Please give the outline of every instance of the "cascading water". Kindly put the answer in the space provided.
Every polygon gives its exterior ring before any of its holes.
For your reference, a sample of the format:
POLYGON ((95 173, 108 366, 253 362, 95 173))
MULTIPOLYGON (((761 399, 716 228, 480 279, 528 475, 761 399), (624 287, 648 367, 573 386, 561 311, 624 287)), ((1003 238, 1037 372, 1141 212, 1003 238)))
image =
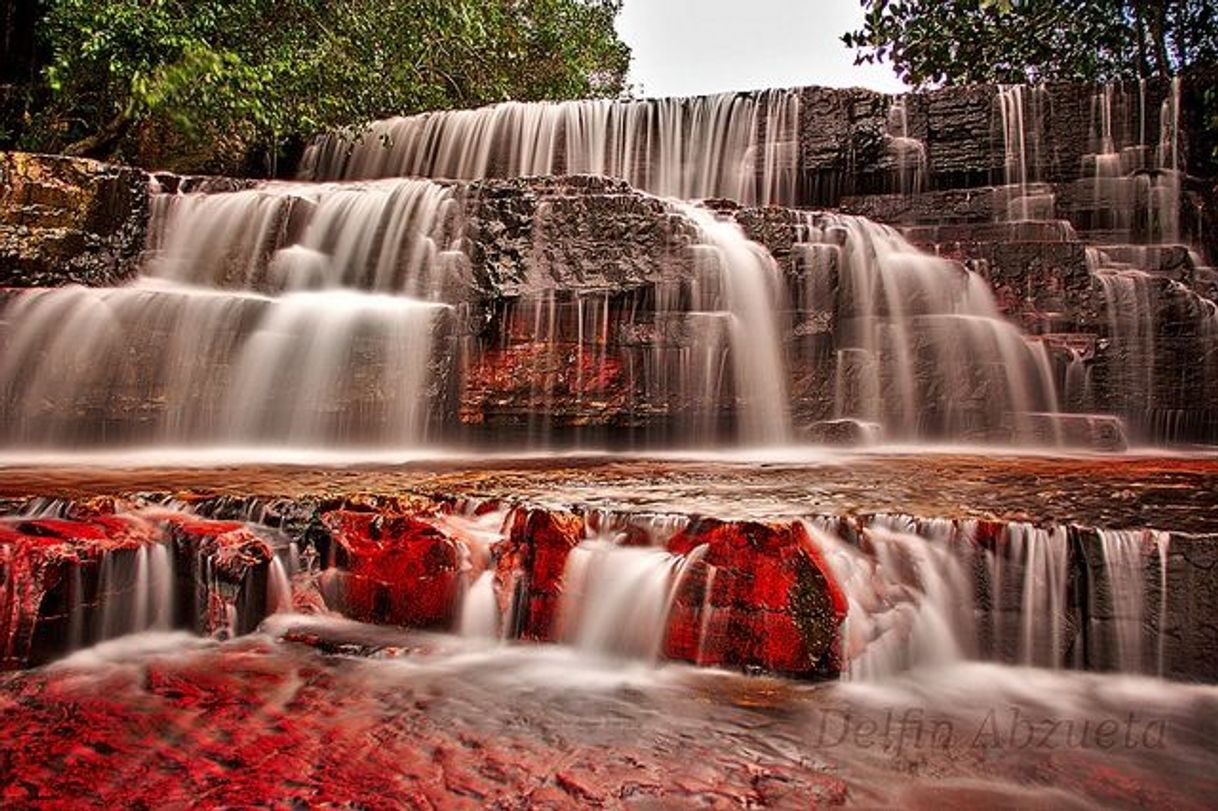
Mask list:
POLYGON ((928 163, 927 147, 924 142, 910 135, 906 98, 900 98, 894 101, 888 112, 887 131, 890 148, 897 163, 898 193, 906 195, 913 195, 923 191, 925 187, 928 163))
MULTIPOLYGON (((97 625, 92 638, 99 641, 148 630, 170 630, 174 619, 174 587, 175 577, 168 549, 161 543, 139 546, 130 552, 104 552, 99 567, 98 600, 101 608, 96 617, 97 625)), ((77 604, 74 608, 73 622, 80 622, 75 613, 83 607, 77 604)))
POLYGON ((1053 219, 1055 207, 1055 194, 1039 184, 1041 159, 1041 132, 1049 97, 1047 88, 1012 85, 1000 87, 996 99, 1002 135, 1005 190, 1005 209, 999 209, 1008 220, 1053 219))
POLYGON ((972 546, 968 538, 960 538, 951 522, 934 522, 925 538, 909 518, 880 516, 864 532, 864 540, 858 547, 839 538, 827 521, 808 521, 809 534, 816 542, 847 597, 849 610, 842 631, 842 654, 846 664, 843 677, 856 681, 891 676, 915 667, 940 665, 978 655, 972 616, 960 607, 974 605, 971 571, 972 546))
POLYGON ((1044 345, 1030 340, 1000 315, 988 285, 977 274, 955 263, 919 252, 894 230, 861 218, 819 213, 806 218, 804 242, 834 245, 838 275, 836 418, 850 418, 882 424, 888 436, 908 438, 986 436, 1004 431, 1012 438, 1055 441, 1037 430, 1036 415, 1057 411, 1056 390, 1044 345))
POLYGON ((1098 534, 1103 560, 1104 588, 1098 591, 1090 607, 1094 623, 1105 626, 1095 630, 1096 641, 1093 645, 1092 657, 1095 665, 1127 673, 1163 673, 1163 648, 1167 593, 1167 552, 1170 535, 1157 531, 1124 531, 1098 530, 1098 534), (1158 570, 1159 581, 1152 584, 1148 577, 1153 568, 1158 570), (1152 630, 1148 621, 1152 616, 1154 620, 1152 630), (1157 591, 1157 601, 1152 600, 1157 591))
POLYGON ((848 611, 841 633, 844 679, 867 680, 890 677, 914 668, 938 666, 970 658, 1042 667, 1100 667, 1132 673, 1147 672, 1152 646, 1162 673, 1162 642, 1161 623, 1167 607, 1166 553, 1169 535, 1153 531, 1097 531, 1092 553, 1102 565, 1106 586, 1090 588, 1091 604, 1084 606, 1072 582, 1082 561, 1072 557, 1068 528, 1011 523, 985 541, 975 521, 916 520, 909 517, 881 515, 861 520, 854 540, 845 540, 839 532, 840 520, 813 519, 804 524, 847 597, 848 611), (1150 590, 1146 575, 1150 555, 1156 555, 1160 581, 1150 590), (1083 615, 1091 615, 1092 628, 1086 633, 1078 623, 1083 615), (1157 592, 1155 605, 1147 596, 1157 592))
POLYGON ((459 632, 464 637, 479 639, 497 639, 500 635, 499 612, 494 589, 494 573, 488 570, 479 574, 469 587, 462 604, 459 632))
POLYGON ((376 122, 354 145, 340 135, 323 136, 307 149, 300 174, 305 179, 359 179, 400 176, 464 179, 572 174, 592 174, 618 177, 654 194, 688 200, 723 196, 747 204, 794 203, 799 119, 799 93, 779 90, 753 95, 729 93, 696 98, 637 101, 585 101, 527 104, 510 102, 476 110, 437 112, 376 122))
MULTIPOLYGON (((698 225, 705 244, 695 247, 695 277, 702 293, 692 309, 704 319, 717 310, 727 316, 731 363, 734 371, 735 389, 740 402, 739 419, 741 440, 770 445, 790 438, 790 419, 786 381, 787 375, 778 314, 786 310, 783 280, 773 259, 761 246, 748 240, 735 223, 718 220, 710 211, 690 205, 682 205, 679 209, 698 225)), ((708 357, 707 365, 713 370, 721 335, 702 335, 695 341, 695 355, 708 357), (706 341, 706 346, 699 346, 697 340, 706 341)))
POLYGON ((591 540, 581 543, 569 556, 564 577, 564 599, 562 611, 563 637, 577 648, 597 654, 654 661, 658 656, 665 637, 669 608, 688 560, 654 548, 621 546, 605 540, 591 540))
POLYGON ((269 613, 289 612, 293 611, 293 591, 288 569, 278 554, 271 557, 268 567, 267 602, 267 609, 269 613))
MULTIPOLYGON (((1018 659, 1021 664, 1055 667, 1063 662, 1065 654, 1065 631, 1067 596, 1067 581, 1069 546, 1066 528, 1058 527, 1047 530, 1024 524, 1013 524, 1007 530, 1006 545, 1009 553, 1005 561, 995 553, 990 565, 995 581, 1001 583, 1004 578, 1003 567, 1016 562, 1022 569, 1022 582, 1019 606, 1018 659)), ((1009 610, 1002 588, 995 588, 998 604, 997 615, 1009 610)))
POLYGON ((433 347, 451 308, 435 299, 467 284, 461 255, 452 248, 452 202, 446 189, 424 181, 403 180, 349 187, 270 184, 231 194, 157 195, 145 273, 126 287, 35 290, 20 296, 6 311, 6 351, 0 370, 0 401, 8 418, 0 430, 6 444, 63 446, 92 443, 282 442, 309 446, 379 442, 412 445, 425 439, 432 403, 433 347))

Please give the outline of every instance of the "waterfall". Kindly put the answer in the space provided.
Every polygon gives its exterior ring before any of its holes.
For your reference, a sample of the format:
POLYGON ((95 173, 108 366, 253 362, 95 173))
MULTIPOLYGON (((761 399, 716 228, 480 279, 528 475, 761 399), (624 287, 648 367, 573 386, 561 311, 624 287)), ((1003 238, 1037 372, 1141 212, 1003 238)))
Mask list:
POLYGON ((1098 530, 1102 558, 1105 587, 1099 594, 1107 598, 1091 608, 1108 625, 1109 633, 1100 639, 1093 654, 1098 665, 1129 673, 1152 672, 1162 675, 1164 631, 1167 601, 1167 551, 1170 537, 1166 532, 1135 530, 1098 530), (1155 619, 1154 650, 1149 649, 1149 597, 1154 593, 1146 575, 1152 558, 1158 569, 1159 581, 1153 585, 1158 594, 1158 603, 1153 608, 1155 619))
MULTIPOLYGON (((91 639, 96 642, 150 630, 169 630, 174 626, 176 577, 169 548, 164 543, 148 543, 132 549, 102 551, 98 568, 95 621, 91 639)), ((73 565, 71 582, 68 591, 70 610, 68 644, 69 651, 81 647, 84 642, 84 606, 81 601, 83 585, 78 565, 73 565)))
POLYGON ((688 200, 723 196, 746 204, 795 203, 799 113, 798 91, 772 90, 753 95, 726 93, 690 99, 505 103, 474 110, 436 112, 374 122, 354 144, 338 134, 320 136, 302 158, 301 178, 316 180, 359 179, 403 176, 462 179, 570 174, 593 174, 617 177, 654 194, 688 200))
POLYGON ((183 284, 269 291, 346 288, 432 298, 450 282, 444 274, 452 268, 442 260, 457 249, 459 207, 448 188, 423 180, 402 179, 360 184, 300 184, 272 182, 237 192, 156 195, 145 275, 183 284))
MULTIPOLYGON (((702 288, 707 290, 694 305, 695 312, 721 311, 727 315, 730 352, 739 407, 740 436, 743 441, 761 444, 775 444, 790 437, 790 419, 786 380, 787 374, 778 315, 783 309, 784 288, 779 270, 772 257, 759 245, 746 239, 738 224, 717 219, 711 211, 681 203, 679 209, 698 225, 705 243, 695 249, 695 274, 702 288)), ((714 349, 709 346, 704 350, 714 356, 714 349)))
POLYGON ((267 613, 284 613, 293 611, 294 606, 292 584, 286 567, 278 554, 272 556, 268 564, 267 581, 267 597, 266 601, 267 613))
POLYGON ((1067 602, 1068 539, 1065 527, 1046 529, 1016 523, 1007 528, 1007 540, 1013 559, 1022 561, 1023 570, 1022 599, 1019 610, 1020 618, 1019 661, 1027 665, 1061 667, 1065 651, 1065 622, 1067 602))
POLYGON ((1047 668, 1098 666, 1130 673, 1146 672, 1152 643, 1160 673, 1163 667, 1163 621, 1167 608, 1166 554, 1168 534, 1155 531, 1097 531, 1095 553, 1103 562, 1104 586, 1089 585, 1087 608, 1072 582, 1085 560, 1071 556, 1069 530, 1060 526, 1044 528, 1016 522, 982 536, 975 521, 917 520, 907 516, 879 515, 859 520, 854 531, 843 533, 840 519, 812 519, 804 524, 847 599, 847 615, 841 631, 842 677, 853 680, 883 679, 914 668, 936 666, 968 659, 1002 661, 1047 668), (1159 554, 1158 606, 1148 605, 1145 572, 1152 548, 1159 554), (1085 610, 1091 615, 1089 660, 1084 658, 1083 642, 1089 638, 1079 623, 1085 610), (1150 616, 1156 616, 1156 631, 1150 631, 1150 616))
POLYGON ((919 252, 894 230, 857 217, 825 214, 807 216, 805 241, 840 242, 839 273, 837 352, 836 419, 849 418, 883 424, 888 436, 911 438, 931 436, 977 437, 1006 430, 1014 440, 1039 440, 1033 415, 1057 412, 1056 385, 1042 344, 1030 340, 1000 314, 986 281, 961 265, 919 252))
POLYGON ((1041 134, 1045 109, 1048 105, 1049 95, 1046 88, 1011 85, 1000 87, 996 96, 996 102, 1001 128, 1006 204, 999 212, 1007 221, 1020 221, 1034 219, 1050 219, 1054 216, 1055 195, 1037 182, 1040 178, 1041 150, 1041 134))
POLYGON ((310 446, 379 443, 407 446, 423 442, 431 417, 435 341, 448 324, 452 307, 436 300, 462 280, 463 263, 452 261, 451 198, 447 189, 425 181, 396 180, 348 187, 270 183, 238 193, 158 195, 145 273, 125 287, 33 290, 20 295, 6 310, 6 351, 0 365, 0 405, 9 417, 0 428, 5 444, 67 446, 96 443, 276 442, 310 446))
POLYGON ((561 613, 562 638, 577 648, 598 654, 654 661, 658 657, 664 641, 670 607, 684 571, 696 555, 685 558, 655 548, 619 546, 608 540, 585 540, 569 554, 564 574, 564 590, 561 613))
POLYGON ((468 588, 462 603, 459 630, 460 636, 477 639, 499 639, 501 631, 498 606, 494 589, 494 571, 489 569, 480 573, 468 588))
POLYGON ((887 120, 887 132, 890 148, 897 164, 898 192, 904 195, 913 195, 924 191, 929 161, 926 145, 923 141, 910 136, 906 98, 902 97, 895 100, 889 109, 887 120))
POLYGON ((858 547, 840 539, 824 521, 805 524, 847 597, 848 611, 842 632, 845 679, 869 680, 893 675, 915 667, 941 665, 978 655, 971 613, 961 608, 974 603, 971 573, 971 546, 967 539, 956 537, 951 522, 935 522, 925 538, 908 518, 879 516, 864 531, 864 539, 858 547))

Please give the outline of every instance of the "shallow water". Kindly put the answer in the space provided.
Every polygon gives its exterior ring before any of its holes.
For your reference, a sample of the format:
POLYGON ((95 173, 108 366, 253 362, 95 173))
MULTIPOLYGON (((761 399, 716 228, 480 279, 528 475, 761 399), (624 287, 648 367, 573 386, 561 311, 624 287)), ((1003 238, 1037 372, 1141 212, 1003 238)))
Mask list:
POLYGON ((143 634, 85 650, 49 668, 4 677, 0 734, 9 753, 0 768, 5 802, 95 797, 99 805, 157 796, 159 803, 346 802, 457 806, 686 805, 789 807, 844 804, 863 807, 964 808, 1207 807, 1218 786, 1212 767, 1218 752, 1218 689, 1135 677, 1059 672, 985 664, 960 664, 869 683, 809 684, 673 665, 655 667, 595 657, 565 646, 508 646, 371 627, 344 620, 277 615, 255 636, 221 644, 181 634, 143 634))

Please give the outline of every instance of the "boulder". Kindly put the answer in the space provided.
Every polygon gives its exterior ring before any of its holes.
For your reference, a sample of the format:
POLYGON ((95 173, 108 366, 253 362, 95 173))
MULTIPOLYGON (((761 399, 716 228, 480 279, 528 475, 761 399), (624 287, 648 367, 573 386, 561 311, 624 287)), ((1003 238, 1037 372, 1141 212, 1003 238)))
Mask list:
POLYGON ((574 513, 538 508, 522 508, 514 513, 505 539, 494 546, 492 552, 496 561, 495 586, 501 616, 513 618, 515 626, 507 629, 509 636, 532 641, 554 641, 567 557, 585 536, 584 518, 574 513))
POLYGON ((726 666, 801 676, 834 676, 840 669, 839 630, 846 614, 846 598, 800 523, 725 522, 711 518, 694 521, 669 541, 669 552, 689 556, 692 562, 675 595, 664 653, 668 658, 708 665, 726 666))
POLYGON ((321 521, 331 537, 335 587, 324 589, 329 607, 360 621, 420 628, 448 628, 454 620, 462 587, 462 546, 432 524, 415 515, 383 511, 359 511, 344 509, 322 514, 321 521))

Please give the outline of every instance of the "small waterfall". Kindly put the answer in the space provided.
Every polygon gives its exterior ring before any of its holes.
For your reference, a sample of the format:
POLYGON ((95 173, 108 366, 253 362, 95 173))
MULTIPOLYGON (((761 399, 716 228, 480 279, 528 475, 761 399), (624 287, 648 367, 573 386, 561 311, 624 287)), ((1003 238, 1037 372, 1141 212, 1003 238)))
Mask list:
POLYGON ((564 590, 561 614, 562 638, 580 649, 600 654, 653 661, 658 657, 664 641, 670 607, 682 575, 696 555, 686 558, 648 547, 624 547, 605 540, 586 540, 570 552, 564 574, 564 590))
POLYGON ((706 291, 695 304, 695 312, 722 311, 730 315, 728 334, 739 409, 740 436, 743 441, 761 444, 774 444, 790 438, 790 420, 786 380, 787 374, 777 313, 785 309, 782 301, 785 293, 780 273, 772 257, 759 245, 748 240, 736 223, 719 220, 711 211, 688 204, 674 204, 697 225, 706 243, 695 249, 696 277, 706 291))
POLYGON ((806 526, 847 597, 848 609, 843 631, 844 678, 858 681, 887 677, 915 667, 945 664, 978 654, 971 614, 960 607, 974 604, 971 570, 972 547, 967 539, 957 537, 952 522, 934 522, 924 538, 910 518, 879 516, 866 528, 859 547, 844 541, 835 535, 826 522, 808 522, 806 526))
POLYGON ((268 613, 289 613, 294 610, 293 591, 291 580, 287 568, 278 553, 270 558, 267 575, 267 595, 266 604, 268 613))
POLYGON ((310 446, 385 443, 408 446, 424 440, 431 417, 434 342, 448 326, 452 307, 434 300, 453 290, 450 236, 446 236, 452 202, 448 190, 426 181, 397 180, 348 188, 273 183, 235 193, 168 195, 158 197, 145 274, 126 287, 35 290, 22 294, 6 310, 6 351, 0 364, 0 405, 9 417, 0 428, 0 440, 12 445, 74 446, 91 443, 276 442, 310 446))
POLYGON ((1142 630, 1146 586, 1144 579, 1145 566, 1144 533, 1138 532, 1100 530, 1099 534, 1113 617, 1116 662, 1121 672, 1139 672, 1143 671, 1142 630))
POLYGON ((159 195, 150 228, 149 251, 145 275, 183 284, 270 292, 343 288, 435 298, 456 280, 445 277, 451 267, 442 260, 458 247, 459 206, 448 188, 425 180, 399 179, 363 184, 302 184, 267 182, 247 190, 224 193, 194 193, 159 195))
POLYGON ((494 572, 488 569, 480 573, 468 588, 462 603, 459 630, 460 636, 476 639, 498 639, 501 635, 501 628, 498 606, 494 588, 494 572))
POLYGON ((1059 668, 1064 660, 1068 561, 1069 551, 1067 530, 1063 527, 1043 529, 1024 524, 1012 524, 1007 531, 1013 558, 1022 561, 1023 575, 1020 632, 1019 661, 1024 664, 1059 668))
POLYGON ((1100 283, 1107 321, 1108 337, 1112 343, 1114 368, 1120 374, 1119 391, 1126 404, 1124 409, 1132 416, 1147 416, 1156 407, 1156 336, 1160 303, 1156 278, 1141 270, 1102 267, 1105 256, 1097 251, 1101 266, 1093 271, 1093 277, 1100 283))
POLYGON ((928 155, 926 145, 923 141, 910 136, 906 98, 902 97, 895 100, 889 109, 887 120, 887 132, 890 149, 897 163, 898 193, 905 195, 913 195, 924 191, 928 169, 928 155))
POLYGON ((906 516, 879 515, 856 522, 816 518, 804 524, 847 598, 848 612, 841 632, 842 676, 852 680, 883 679, 911 669, 970 659, 1004 661, 1038 667, 1107 667, 1129 673, 1146 672, 1152 644, 1160 673, 1163 666, 1162 620, 1167 610, 1166 553, 1169 535, 1155 531, 1099 531, 1095 551, 1103 559, 1104 586, 1087 585, 1088 608, 1077 583, 1088 579, 1077 572, 1086 560, 1072 556, 1069 530, 1065 527, 1042 528, 1018 522, 980 533, 976 521, 918 520, 906 516), (1153 549, 1159 556, 1158 606, 1150 609, 1145 573, 1153 549), (1090 635, 1080 627, 1085 611, 1092 617, 1090 635), (1157 611, 1153 641, 1148 618, 1157 611), (1090 637, 1090 657, 1085 659, 1083 643, 1090 637), (1107 602, 1096 602, 1096 594, 1106 595, 1107 602))
MULTIPOLYGON (((170 630, 174 625, 176 577, 169 548, 161 543, 141 544, 137 549, 107 551, 102 553, 98 569, 97 608, 92 640, 96 642, 150 630, 170 630)), ((68 593, 70 608, 68 649, 75 649, 84 644, 83 607, 80 599, 82 585, 78 566, 72 566, 73 574, 68 593)))
POLYGON ((1111 630, 1101 641, 1101 648, 1095 655, 1109 654, 1106 661, 1102 658, 1099 664, 1107 664, 1121 672, 1135 673, 1148 672, 1162 673, 1163 661, 1164 624, 1167 602, 1167 553, 1170 537, 1167 533, 1158 531, 1099 530, 1098 534, 1103 557, 1106 603, 1092 609, 1102 611, 1102 618, 1111 630), (1159 581, 1153 585, 1158 594, 1158 604, 1154 606, 1155 626, 1154 650, 1149 649, 1149 598, 1153 592, 1146 575, 1152 559, 1158 569, 1159 581))
POLYGON ((726 93, 690 99, 505 103, 474 110, 436 112, 375 122, 354 145, 340 135, 322 135, 307 149, 302 161, 301 178, 313 180, 419 177, 465 179, 572 174, 615 176, 656 195, 692 200, 723 196, 746 204, 795 203, 800 93, 777 89, 757 94, 726 93))
POLYGON ((1169 93, 1162 103, 1160 118, 1160 135, 1156 150, 1156 162, 1160 172, 1153 178, 1150 191, 1151 233, 1158 243, 1178 243, 1180 236, 1180 216, 1181 182, 1179 149, 1182 78, 1177 76, 1172 78, 1169 93))
POLYGON ((1040 178, 1041 154, 1041 136, 1044 114, 1049 102, 1049 95, 1046 88, 1012 85, 1000 87, 996 97, 1002 136, 1006 207, 999 212, 1009 221, 1020 221, 1034 219, 1052 219, 1055 207, 1055 195, 1042 185, 1036 185, 1040 178))
POLYGON ((1168 556, 1170 545, 1170 534, 1157 530, 1154 535, 1159 573, 1159 597, 1156 640, 1156 675, 1164 676, 1166 628, 1168 613, 1168 556))
POLYGON ((836 419, 853 419, 882 424, 887 436, 902 438, 941 436, 964 438, 1006 434, 1014 440, 1044 441, 1032 415, 1058 411, 1056 387, 1046 351, 1040 342, 1030 341, 1000 314, 988 284, 975 273, 958 264, 919 252, 894 230, 858 217, 810 214, 805 227, 807 241, 835 240, 842 244, 839 271, 837 350, 836 419))

